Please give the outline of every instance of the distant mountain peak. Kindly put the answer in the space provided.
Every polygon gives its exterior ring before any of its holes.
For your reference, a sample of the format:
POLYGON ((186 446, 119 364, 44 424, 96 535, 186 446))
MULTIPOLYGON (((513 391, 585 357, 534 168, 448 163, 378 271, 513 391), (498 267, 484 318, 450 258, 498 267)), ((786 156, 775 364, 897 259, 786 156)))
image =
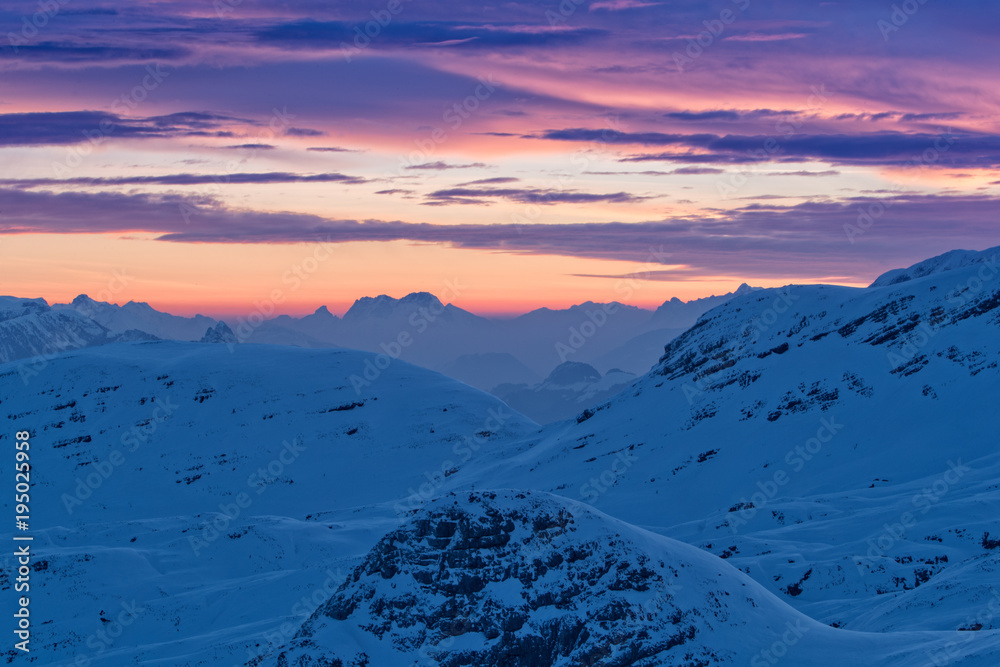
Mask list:
POLYGON ((444 307, 442 303, 435 295, 425 292, 413 292, 399 299, 384 294, 374 297, 364 297, 357 299, 344 316, 344 319, 367 316, 372 317, 388 317, 398 312, 400 308, 404 307, 408 309, 415 308, 444 307))
POLYGON ((601 375, 599 371, 592 366, 586 363, 570 361, 566 361, 556 367, 549 375, 546 379, 547 383, 559 385, 569 385, 586 382, 590 382, 601 379, 601 375))
POLYGON ((202 343, 222 343, 229 344, 238 343, 239 341, 235 334, 225 322, 220 320, 214 327, 209 327, 205 334, 200 341, 202 343))
POLYGON ((426 292, 415 292, 407 295, 398 301, 401 303, 410 303, 424 306, 433 305, 443 305, 441 301, 433 294, 426 292))

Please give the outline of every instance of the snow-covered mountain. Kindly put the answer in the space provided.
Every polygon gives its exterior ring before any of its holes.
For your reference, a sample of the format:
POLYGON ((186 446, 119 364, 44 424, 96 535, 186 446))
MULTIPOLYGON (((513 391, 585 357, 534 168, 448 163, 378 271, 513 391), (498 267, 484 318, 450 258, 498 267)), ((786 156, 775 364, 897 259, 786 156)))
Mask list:
POLYGON ((193 341, 199 340, 207 328, 214 327, 216 323, 214 319, 200 315, 189 318, 173 315, 155 310, 146 303, 130 301, 121 306, 96 301, 85 295, 78 295, 70 304, 54 304, 53 311, 74 311, 96 322, 114 334, 132 330, 142 331, 158 339, 170 340, 193 341))
POLYGON ((924 666, 929 656, 946 653, 958 664, 987 664, 984 660, 1000 661, 1000 634, 973 647, 960 632, 869 634, 833 629, 797 612, 726 562, 691 546, 644 531, 565 498, 523 491, 483 491, 445 497, 417 512, 409 521, 380 540, 334 594, 306 620, 287 644, 260 664, 287 667, 432 664, 447 667, 529 667, 539 665, 657 666, 775 664, 779 658, 803 667, 855 665, 924 666))
MULTIPOLYGON (((703 314, 688 331, 668 341, 657 365, 614 397, 543 428, 487 393, 380 353, 246 344, 142 342, 101 345, 56 354, 25 384, 18 361, 0 366, 0 397, 13 430, 32 430, 33 650, 26 664, 114 666, 131 664, 238 665, 584 665, 952 665, 992 667, 1000 663, 1000 454, 996 446, 996 402, 1000 392, 1000 248, 978 261, 939 261, 868 288, 797 286, 744 293, 703 314)), ((32 318, 65 316, 36 301, 2 300, 0 326, 32 318)), ((8 553, 0 570, 0 589, 10 592, 14 558, 8 553)), ((553 379, 588 379, 588 370, 570 364, 553 379)))
POLYGON ((20 364, 21 375, 25 383, 47 365, 49 359, 64 352, 91 346, 131 340, 146 340, 154 337, 144 332, 132 329, 112 331, 84 315, 72 309, 50 308, 44 299, 22 299, 14 297, 0 297, 0 363, 22 359, 27 360, 20 364))
MULTIPOLYGON (((395 506, 418 508, 471 458, 539 428, 492 396, 435 373, 398 361, 380 370, 377 380, 357 391, 350 380, 374 367, 377 357, 370 353, 273 346, 153 342, 99 346, 58 355, 30 385, 22 385, 15 364, 0 365, 0 395, 12 429, 30 429, 33 477, 31 513, 35 570, 32 586, 33 650, 23 664, 74 665, 84 655, 90 665, 114 667, 127 664, 241 665, 288 621, 301 621, 319 602, 309 602, 318 585, 343 569, 331 586, 339 586, 347 566, 400 521, 395 506), (120 620, 125 607, 138 611, 120 620)), ((8 599, 12 585, 11 548, 0 572, 0 586, 8 599)))
MULTIPOLYGON (((753 290, 744 284, 732 294, 684 302, 673 298, 654 312, 615 303, 604 304, 589 302, 562 310, 540 309, 512 319, 483 318, 450 304, 444 304, 433 294, 416 292, 398 299, 385 295, 358 299, 341 319, 323 306, 301 319, 289 316, 234 318, 226 324, 238 342, 365 350, 433 369, 487 391, 506 383, 536 384, 562 362, 592 363, 604 374, 614 368, 635 374, 645 373, 655 362, 664 341, 681 333, 702 313, 736 295, 753 290)), ((157 339, 199 342, 220 323, 206 316, 182 317, 158 311, 145 303, 130 302, 119 306, 80 295, 68 304, 48 305, 45 301, 4 297, 10 309, 3 311, 9 319, 19 319, 0 331, 0 361, 42 356, 52 352, 120 341, 157 339)))
POLYGON ((685 302, 675 297, 667 301, 655 310, 651 319, 644 327, 648 329, 674 329, 681 328, 686 329, 693 325, 701 315, 733 298, 746 295, 762 289, 743 283, 733 292, 723 295, 706 297, 685 302))
POLYGON ((986 614, 1000 557, 996 517, 1000 511, 1000 454, 996 446, 996 402, 1000 392, 1000 275, 984 260, 886 286, 861 289, 825 286, 801 286, 755 292, 732 300, 706 314, 689 331, 669 343, 658 366, 613 399, 521 442, 516 455, 507 446, 502 458, 482 457, 473 463, 479 469, 455 483, 539 489, 586 501, 617 517, 701 547, 728 560, 796 608, 823 622, 860 630, 1000 628, 1000 614, 986 614))
POLYGON ((215 326, 207 329, 204 335, 199 342, 206 343, 222 343, 231 345, 239 343, 239 339, 227 324, 223 321, 219 321, 215 326))
POLYGON ((980 265, 981 270, 988 276, 996 273, 998 260, 997 249, 993 248, 984 251, 954 250, 918 263, 908 268, 892 270, 880 276, 872 283, 871 287, 881 287, 894 285, 906 281, 967 267, 980 265))

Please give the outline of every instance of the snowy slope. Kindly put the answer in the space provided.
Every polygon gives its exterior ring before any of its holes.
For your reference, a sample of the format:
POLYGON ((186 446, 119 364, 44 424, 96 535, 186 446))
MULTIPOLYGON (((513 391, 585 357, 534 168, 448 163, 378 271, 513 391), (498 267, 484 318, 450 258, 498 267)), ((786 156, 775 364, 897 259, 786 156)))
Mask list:
POLYGON ((776 594, 817 619, 853 628, 883 630, 976 627, 1000 629, 1000 614, 969 620, 987 608, 1000 559, 996 401, 1000 393, 1000 281, 995 273, 983 280, 979 263, 884 287, 862 289, 814 285, 761 291, 739 297, 706 314, 693 328, 670 343, 658 367, 617 397, 507 449, 502 460, 483 457, 473 462, 478 471, 451 483, 541 489, 586 501, 617 517, 704 548, 730 560, 776 594))
MULTIPOLYGON (((34 651, 27 663, 50 665, 281 665, 281 655, 309 660, 371 656, 368 666, 432 664, 419 650, 435 651, 442 664, 620 665, 820 664, 996 666, 1000 628, 1000 453, 997 449, 995 408, 1000 389, 1000 278, 988 260, 930 262, 939 269, 870 289, 804 286, 745 293, 703 315, 692 328, 669 342, 658 365, 614 398, 544 430, 487 394, 426 370, 371 353, 267 346, 157 342, 106 345, 51 355, 26 379, 18 362, 0 365, 0 398, 10 429, 33 431, 34 651), (647 657, 630 660, 630 645, 647 657)), ((36 301, 0 300, 0 328, 57 315, 36 301)), ((0 588, 11 598, 12 554, 1 555, 0 588)), ((108 330, 92 324, 95 342, 108 330)))
POLYGON ((867 634, 834 629, 804 617, 725 562, 693 547, 643 531, 575 502, 549 495, 516 491, 484 491, 441 498, 379 541, 336 593, 305 622, 288 644, 260 664, 281 667, 432 664, 447 667, 528 667, 536 665, 601 665, 605 667, 774 664, 779 658, 803 667, 855 665, 926 665, 928 657, 957 644, 950 657, 965 665, 994 665, 1000 658, 1000 633, 984 636, 973 647, 960 632, 867 634))
POLYGON ((880 276, 872 283, 871 287, 883 287, 898 284, 902 282, 966 267, 977 266, 987 274, 996 273, 997 263, 1000 258, 1000 246, 982 251, 958 250, 953 250, 936 257, 925 260, 904 269, 891 270, 880 276))
MULTIPOLYGON (((261 346, 155 342, 95 347, 58 356, 25 387, 13 363, 0 367, 0 399, 11 426, 0 438, 8 443, 15 429, 31 429, 33 461, 32 525, 38 568, 32 600, 36 637, 30 663, 67 666, 83 654, 95 665, 155 664, 238 665, 288 619, 301 621, 316 603, 297 604, 350 558, 363 554, 385 532, 399 523, 392 499, 404 499, 405 507, 419 507, 469 456, 536 430, 537 425, 512 411, 495 398, 437 374, 395 361, 358 394, 350 377, 363 374, 376 357, 368 353, 261 346), (143 609, 112 645, 106 645, 100 632, 133 602, 143 609)), ((10 596, 9 560, 0 577, 5 598, 10 596)))

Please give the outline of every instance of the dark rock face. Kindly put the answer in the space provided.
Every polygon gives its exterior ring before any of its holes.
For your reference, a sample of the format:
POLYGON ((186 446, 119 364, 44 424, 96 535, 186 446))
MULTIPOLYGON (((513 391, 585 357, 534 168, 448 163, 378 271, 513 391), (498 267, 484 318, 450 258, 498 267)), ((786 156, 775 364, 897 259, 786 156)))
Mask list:
POLYGON ((240 342, 232 330, 223 321, 219 321, 214 328, 209 327, 200 342, 205 343, 217 343, 234 344, 240 342))
POLYGON ((569 508, 505 491, 506 497, 482 491, 421 514, 381 540, 326 605, 317 610, 275 660, 278 666, 300 666, 380 664, 374 655, 330 645, 331 628, 352 626, 349 635, 361 632, 421 664, 455 667, 465 666, 544 667, 563 665, 609 667, 712 664, 718 657, 710 649, 688 644, 706 629, 706 616, 726 617, 724 606, 719 599, 709 600, 709 612, 675 605, 670 590, 678 570, 636 550, 625 540, 578 530, 577 519, 569 508))

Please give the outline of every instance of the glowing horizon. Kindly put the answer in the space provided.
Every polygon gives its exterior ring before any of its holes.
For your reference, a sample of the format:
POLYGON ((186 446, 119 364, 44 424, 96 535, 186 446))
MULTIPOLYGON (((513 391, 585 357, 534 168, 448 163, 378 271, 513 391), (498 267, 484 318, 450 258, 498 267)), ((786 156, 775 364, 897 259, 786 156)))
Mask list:
POLYGON ((250 0, 206 10, 202 4, 173 0, 112 9, 90 2, 54 12, 35 33, 23 27, 40 6, 17 0, 0 11, 0 270, 5 292, 64 302, 81 293, 99 294, 115 269, 134 276, 116 299, 142 301, 174 314, 251 312, 318 243, 331 253, 276 312, 303 315, 322 305, 341 312, 360 296, 442 291, 444 281, 459 278, 471 287, 452 301, 470 312, 508 316, 537 308, 616 300, 650 309, 672 297, 688 300, 729 291, 742 282, 767 286, 801 283, 867 284, 881 273, 958 247, 980 249, 1000 244, 996 215, 1000 201, 1000 94, 982 60, 994 49, 989 22, 928 3, 899 27, 891 23, 891 9, 857 2, 798 8, 795 18, 741 1, 658 4, 533 2, 487 9, 448 3, 398 4, 399 12, 349 3, 304 3, 276 8, 250 0), (643 283, 626 297, 614 288, 624 275, 643 283), (154 28, 164 36, 153 47, 137 47, 154 28))

